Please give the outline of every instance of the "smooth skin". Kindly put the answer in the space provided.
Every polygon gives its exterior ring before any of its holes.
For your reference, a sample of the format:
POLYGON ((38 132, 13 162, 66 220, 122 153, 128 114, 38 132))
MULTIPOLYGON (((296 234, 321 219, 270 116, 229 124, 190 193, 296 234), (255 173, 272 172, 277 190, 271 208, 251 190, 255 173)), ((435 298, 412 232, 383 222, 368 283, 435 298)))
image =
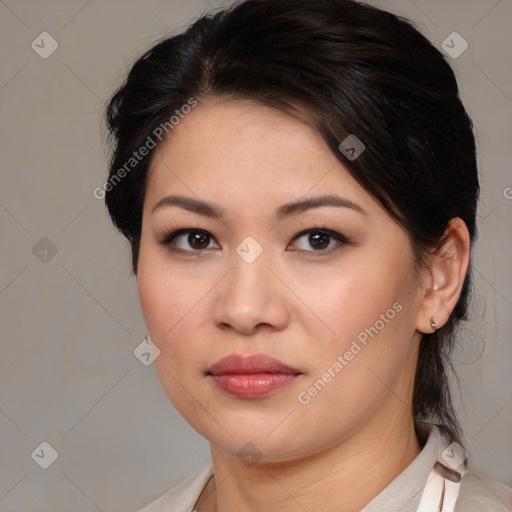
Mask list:
POLYGON ((406 468, 422 449, 415 433, 412 411, 413 384, 421 333, 430 332, 430 318, 442 327, 457 303, 468 266, 470 241, 466 225, 459 219, 451 220, 443 249, 429 256, 426 267, 416 265, 407 232, 357 183, 314 130, 289 114, 248 101, 209 99, 193 109, 155 151, 148 175, 137 278, 142 311, 152 340, 162 351, 154 363, 164 391, 188 423, 210 442, 214 473, 196 508, 200 512, 321 510, 325 512, 358 512, 406 468), (268 354, 299 370, 301 374, 289 385, 261 399, 239 399, 220 391, 206 371, 218 359, 233 354, 268 354), (397 302, 402 308, 305 406, 297 399, 343 355, 361 332, 373 325, 397 302), (288 215, 276 216, 281 206, 325 196, 342 197, 345 204, 286 209, 288 215), (249 236, 264 250, 254 262, 248 264, 235 250, 249 236), (256 447, 261 458, 256 465, 245 464, 236 454, 249 443, 256 447), (200 208, 176 197, 209 203, 200 208), (168 236, 179 229, 202 230, 197 232, 168 236), (340 242, 331 232, 342 234, 340 242))

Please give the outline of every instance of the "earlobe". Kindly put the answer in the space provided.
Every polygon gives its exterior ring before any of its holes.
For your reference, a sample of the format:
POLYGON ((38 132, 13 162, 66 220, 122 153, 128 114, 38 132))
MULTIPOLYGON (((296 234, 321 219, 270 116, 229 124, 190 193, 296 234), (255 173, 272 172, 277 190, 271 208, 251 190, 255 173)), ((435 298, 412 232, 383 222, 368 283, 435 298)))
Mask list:
POLYGON ((421 294, 422 301, 417 320, 417 331, 424 333, 433 333, 445 324, 456 305, 462 290, 467 271, 469 267, 471 242, 468 230, 461 218, 453 218, 449 223, 444 233, 442 246, 429 256, 429 276, 423 280, 421 294))

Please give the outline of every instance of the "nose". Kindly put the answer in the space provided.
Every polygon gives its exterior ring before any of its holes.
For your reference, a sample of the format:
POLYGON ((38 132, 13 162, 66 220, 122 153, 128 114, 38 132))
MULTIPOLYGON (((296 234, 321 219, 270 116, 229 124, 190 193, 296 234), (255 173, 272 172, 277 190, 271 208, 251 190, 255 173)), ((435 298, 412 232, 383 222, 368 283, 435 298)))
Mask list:
POLYGON ((268 266, 266 259, 262 256, 252 263, 246 262, 235 253, 233 268, 217 287, 213 315, 214 325, 223 330, 232 330, 245 335, 249 335, 264 331, 276 331, 284 329, 289 323, 290 313, 282 285, 268 266))

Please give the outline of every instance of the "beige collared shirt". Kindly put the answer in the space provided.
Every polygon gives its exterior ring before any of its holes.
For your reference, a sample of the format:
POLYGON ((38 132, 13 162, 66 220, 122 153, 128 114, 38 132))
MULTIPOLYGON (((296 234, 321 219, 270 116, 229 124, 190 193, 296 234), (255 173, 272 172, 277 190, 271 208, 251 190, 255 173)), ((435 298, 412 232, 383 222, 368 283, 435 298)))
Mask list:
MULTIPOLYGON (((449 481, 457 482, 455 508, 447 507, 454 512, 512 512, 512 489, 500 483, 486 480, 466 470, 464 463, 456 467, 456 454, 450 448, 450 443, 438 426, 426 423, 419 423, 418 430, 420 441, 425 443, 421 452, 402 473, 396 478, 360 512, 416 512, 421 502, 424 507, 430 497, 438 508, 428 512, 444 511, 448 508, 442 505, 445 493, 444 487, 439 492, 439 496, 427 496, 426 486, 431 479, 434 468, 449 481)), ((193 512, 195 504, 213 473, 213 467, 211 462, 139 512, 193 512)), ((431 490, 430 495, 436 492, 431 490)))

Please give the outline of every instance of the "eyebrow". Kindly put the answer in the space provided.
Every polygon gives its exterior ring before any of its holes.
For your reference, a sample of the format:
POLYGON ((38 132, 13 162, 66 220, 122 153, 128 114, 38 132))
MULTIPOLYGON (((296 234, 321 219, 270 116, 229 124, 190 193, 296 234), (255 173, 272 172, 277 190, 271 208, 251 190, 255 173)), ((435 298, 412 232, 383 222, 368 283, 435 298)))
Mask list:
POLYGON ((335 195, 329 194, 331 195, 324 195, 285 204, 278 208, 276 217, 280 220, 286 217, 314 208, 325 206, 341 207, 351 209, 367 216, 367 212, 362 207, 348 199, 335 195))
MULTIPOLYGON (((279 207, 276 212, 276 217, 280 220, 293 215, 318 207, 327 206, 341 207, 351 209, 367 216, 367 212, 362 207, 348 199, 335 195, 329 195, 324 195, 294 202, 287 203, 279 207)), ((220 219, 224 217, 225 211, 221 208, 201 200, 182 196, 171 195, 163 198, 152 208, 151 214, 160 209, 167 206, 177 206, 189 211, 208 217, 220 219)))
POLYGON ((224 211, 220 208, 201 200, 180 196, 171 195, 163 198, 152 208, 151 213, 152 214, 156 211, 166 206, 177 206, 189 211, 208 217, 221 218, 224 216, 224 211))

